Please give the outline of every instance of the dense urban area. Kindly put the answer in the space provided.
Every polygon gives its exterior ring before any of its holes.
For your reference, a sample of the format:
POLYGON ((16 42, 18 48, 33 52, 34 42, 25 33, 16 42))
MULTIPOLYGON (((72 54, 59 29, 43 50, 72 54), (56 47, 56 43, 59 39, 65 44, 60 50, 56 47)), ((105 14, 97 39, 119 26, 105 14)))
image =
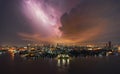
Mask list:
POLYGON ((117 56, 119 55, 120 47, 118 46, 113 46, 111 42, 109 42, 104 46, 100 46, 102 47, 93 45, 80 46, 79 44, 79 46, 75 45, 77 46, 73 45, 66 45, 58 44, 54 45, 48 44, 28 44, 28 45, 24 47, 10 46, 1 46, 0 49, 0 55, 2 54, 9 53, 13 55, 19 55, 21 57, 29 59, 32 58, 38 59, 39 58, 53 58, 66 59, 72 57, 80 57, 95 56, 95 57, 100 56, 98 57, 107 56, 113 55, 117 56))

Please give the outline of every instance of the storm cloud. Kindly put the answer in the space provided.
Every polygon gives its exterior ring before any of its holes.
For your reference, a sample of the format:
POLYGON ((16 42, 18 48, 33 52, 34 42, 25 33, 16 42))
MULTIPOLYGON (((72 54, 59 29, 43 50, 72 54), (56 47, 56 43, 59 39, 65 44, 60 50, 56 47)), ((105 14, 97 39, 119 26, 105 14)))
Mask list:
POLYGON ((80 4, 73 8, 71 10, 69 13, 65 13, 61 18, 61 20, 63 27, 60 29, 62 29, 64 33, 63 37, 72 41, 82 42, 85 41, 90 41, 88 40, 93 41, 91 40, 102 41, 113 40, 114 42, 115 38, 117 40, 119 35, 118 34, 120 31, 119 29, 120 25, 119 25, 120 23, 118 19, 120 18, 119 14, 120 10, 119 10, 120 8, 119 3, 120 5, 120 1, 116 0, 117 1, 109 0, 85 0, 80 3, 80 4))
MULTIPOLYGON (((43 5, 47 5, 53 7, 58 14, 59 11, 60 15, 54 14, 55 15, 60 18, 59 20, 61 24, 61 25, 59 28, 59 29, 62 33, 61 37, 59 38, 52 38, 54 37, 47 38, 46 35, 42 36, 41 37, 42 32, 35 31, 36 29, 36 27, 32 27, 36 24, 30 22, 34 20, 29 20, 24 14, 22 10, 22 5, 21 7, 22 0, 0 0, 0 36, 1 34, 0 40, 0 44, 6 44, 10 43, 19 44, 27 43, 26 40, 31 40, 36 42, 39 41, 57 42, 70 43, 76 43, 88 41, 110 41, 119 42, 120 40, 120 20, 119 22, 120 16, 120 0, 43 0, 45 4, 43 5)), ((44 28, 41 28, 37 27, 38 30, 42 30, 44 28)), ((50 30, 47 31, 46 29, 45 33, 46 33, 50 32, 51 28, 50 30)), ((55 33, 51 31, 51 35, 55 33)), ((45 15, 47 13, 49 13, 45 11, 45 15)))

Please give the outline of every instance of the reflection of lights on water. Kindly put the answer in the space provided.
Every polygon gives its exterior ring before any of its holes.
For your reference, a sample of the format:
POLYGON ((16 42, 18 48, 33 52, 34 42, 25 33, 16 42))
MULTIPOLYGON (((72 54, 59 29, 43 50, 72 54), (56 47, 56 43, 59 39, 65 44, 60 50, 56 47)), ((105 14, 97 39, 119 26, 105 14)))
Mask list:
POLYGON ((66 64, 66 60, 64 59, 62 59, 62 64, 65 65, 66 64))
POLYGON ((11 48, 9 51, 10 53, 11 59, 14 60, 15 53, 16 51, 15 50, 11 48))
POLYGON ((57 62, 57 66, 60 67, 65 66, 69 66, 70 62, 70 59, 58 59, 57 62))
POLYGON ((61 73, 61 71, 66 73, 68 70, 70 62, 70 59, 57 59, 57 61, 58 71, 60 71, 61 73))
POLYGON ((70 63, 70 59, 67 59, 67 65, 71 64, 70 63))
POLYGON ((11 53, 11 57, 13 61, 14 59, 14 55, 15 57, 14 53, 11 53))
POLYGON ((57 62, 58 67, 60 67, 60 59, 58 59, 57 62))

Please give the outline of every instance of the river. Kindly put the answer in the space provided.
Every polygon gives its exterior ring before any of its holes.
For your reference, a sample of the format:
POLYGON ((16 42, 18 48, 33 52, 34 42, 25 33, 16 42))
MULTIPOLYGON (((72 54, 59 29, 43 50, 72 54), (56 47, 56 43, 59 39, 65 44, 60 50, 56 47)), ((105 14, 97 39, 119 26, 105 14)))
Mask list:
POLYGON ((120 74, 120 56, 109 56, 105 57, 107 56, 101 57, 83 57, 75 58, 65 59, 67 60, 63 59, 54 59, 46 58, 42 59, 44 58, 36 59, 28 59, 22 58, 17 55, 9 54, 8 53, 0 55, 0 74, 120 74))

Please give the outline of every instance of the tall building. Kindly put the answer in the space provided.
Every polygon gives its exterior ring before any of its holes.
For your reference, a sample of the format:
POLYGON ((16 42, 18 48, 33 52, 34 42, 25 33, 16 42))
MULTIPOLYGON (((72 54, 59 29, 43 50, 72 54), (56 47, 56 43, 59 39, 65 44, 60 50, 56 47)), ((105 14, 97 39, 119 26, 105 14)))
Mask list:
POLYGON ((108 43, 108 48, 110 48, 111 50, 112 46, 112 42, 110 40, 108 43))
POLYGON ((110 40, 106 45, 107 49, 110 49, 108 50, 112 49, 112 42, 110 40))

